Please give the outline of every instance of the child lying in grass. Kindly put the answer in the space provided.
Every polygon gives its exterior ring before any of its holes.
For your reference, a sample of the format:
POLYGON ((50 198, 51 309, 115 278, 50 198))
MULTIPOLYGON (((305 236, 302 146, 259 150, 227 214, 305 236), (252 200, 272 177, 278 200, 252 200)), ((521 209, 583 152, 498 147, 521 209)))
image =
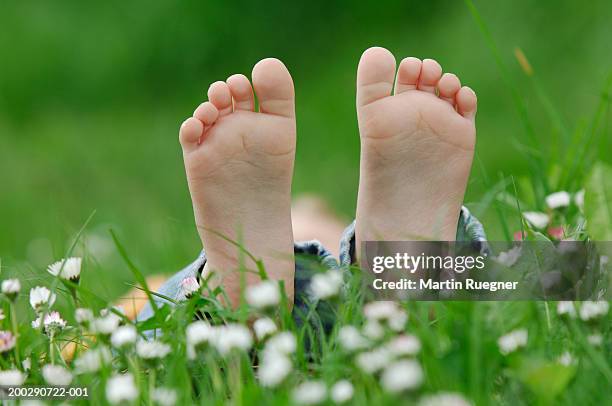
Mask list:
MULTIPOLYGON (((367 404, 459 405, 525 401, 605 404, 607 390, 598 382, 612 382, 605 342, 609 335, 608 301, 560 302, 552 312, 548 302, 432 303, 363 302, 357 272, 339 272, 354 263, 365 267, 356 245, 365 240, 463 240, 483 249, 488 245, 481 226, 461 204, 473 153, 475 96, 452 75, 443 75, 435 60, 403 59, 395 80, 395 60, 385 49, 375 48, 365 52, 358 70, 357 107, 362 144, 361 179, 356 219, 342 235, 338 259, 316 241, 293 243, 290 203, 290 186, 295 140, 292 81, 283 64, 276 60, 264 60, 254 67, 253 82, 260 109, 255 113, 253 89, 245 76, 233 76, 212 86, 208 98, 181 127, 181 139, 198 228, 205 250, 194 263, 165 282, 156 301, 190 299, 173 308, 160 308, 149 322, 131 324, 118 309, 104 309, 98 313, 87 307, 76 307, 73 326, 52 309, 58 292, 69 298, 68 305, 91 306, 96 293, 80 286, 81 258, 71 258, 54 263, 47 270, 56 277, 50 289, 38 285, 28 293, 36 318, 18 327, 16 314, 21 286, 18 279, 3 280, 1 290, 6 319, 12 331, 0 331, 0 385, 41 385, 89 391, 86 402, 99 404, 152 403, 320 404, 325 402, 367 404), (226 303, 198 296, 201 286, 212 274, 222 277, 211 281, 228 292, 226 303), (242 288, 241 274, 246 276, 246 305, 234 312, 223 304, 237 305, 242 288), (284 282, 294 313, 283 305, 276 281, 284 282), (241 273, 245 269, 265 269, 272 280, 261 282, 258 273, 241 273), (142 332, 159 331, 162 339, 141 340, 142 332), (331 333, 317 343, 321 326, 331 333), (345 284, 344 274, 357 276, 345 284), (213 324, 200 320, 210 314, 213 324), (330 271, 315 274, 319 267, 330 271), (238 241, 248 254, 231 241, 238 241)), ((547 198, 549 208, 569 206, 569 194, 547 198)), ((139 314, 141 320, 149 318, 153 310, 149 306, 139 314)), ((140 283, 142 275, 131 266, 140 283)))
MULTIPOLYGON (((281 61, 269 58, 256 63, 252 73, 252 84, 246 76, 238 74, 212 84, 208 91, 209 101, 202 103, 180 127, 180 137, 197 226, 204 249, 198 260, 165 283, 159 292, 174 299, 181 299, 181 281, 190 276, 205 280, 212 271, 221 278, 212 283, 222 284, 233 306, 239 303, 241 273, 237 271, 242 263, 246 268, 255 269, 256 265, 248 256, 242 255, 234 242, 238 241, 255 258, 260 259, 270 279, 283 281, 289 300, 301 304, 300 294, 307 288, 309 271, 295 261, 295 254, 315 254, 326 267, 337 267, 338 263, 324 246, 315 241, 299 243, 293 241, 291 214, 291 185, 296 142, 296 129, 294 88, 291 76, 281 61)), ((360 262, 360 252, 355 247, 368 240, 462 240, 485 241, 485 236, 481 226, 462 205, 475 147, 476 94, 468 87, 462 87, 459 78, 451 73, 442 73, 442 67, 433 59, 403 58, 397 70, 394 56, 385 48, 370 48, 362 54, 357 73, 357 112, 361 142, 361 164, 356 219, 346 230, 341 240, 339 263, 344 266, 360 262)), ((252 285, 260 281, 257 273, 246 273, 246 285, 252 285)), ((151 309, 145 309, 140 318, 148 318, 151 309)))

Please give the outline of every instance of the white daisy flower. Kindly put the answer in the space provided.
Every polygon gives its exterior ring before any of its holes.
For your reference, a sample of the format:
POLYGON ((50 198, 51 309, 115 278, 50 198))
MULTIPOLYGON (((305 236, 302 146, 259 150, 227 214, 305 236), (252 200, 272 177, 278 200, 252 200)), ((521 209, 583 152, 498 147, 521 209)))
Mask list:
POLYGON ((120 348, 134 344, 136 341, 138 336, 136 328, 132 324, 122 326, 118 327, 112 334, 110 339, 112 346, 116 348, 120 348))
POLYGON ((399 308, 398 303, 391 301, 374 301, 364 305, 363 310, 364 315, 369 319, 381 320, 385 320, 390 318, 398 312, 399 308))
POLYGON ((419 363, 413 360, 402 360, 393 363, 387 367, 386 367, 381 376, 381 384, 383 388, 389 392, 396 393, 401 391, 414 389, 420 386, 423 381, 423 372, 419 363))
POLYGON ((334 297, 339 294, 344 282, 342 272, 338 270, 333 269, 326 272, 316 274, 312 277, 310 285, 310 291, 315 298, 321 300, 326 300, 334 297))
POLYGON ((110 404, 118 404, 124 402, 133 402, 138 396, 138 390, 135 384, 134 377, 129 373, 122 375, 114 375, 108 379, 106 386, 106 397, 110 404))
POLYGON ((389 327, 392 331, 396 332, 400 332, 404 330, 408 317, 407 313, 402 309, 401 309, 390 317, 387 321, 389 327))
POLYGON ((283 381, 292 370, 292 363, 289 357, 291 353, 295 352, 296 348, 296 340, 294 335, 289 332, 281 332, 269 338, 261 354, 261 361, 258 374, 260 381, 264 386, 271 387, 275 387, 283 381))
POLYGON ((52 264, 48 267, 47 271, 51 274, 55 276, 59 276, 61 279, 70 280, 77 283, 80 277, 81 270, 82 258, 76 257, 70 257, 72 258, 63 259, 52 264))
POLYGON ((287 355, 294 353, 297 345, 295 336, 290 332, 284 331, 286 332, 281 332, 269 338, 266 344, 264 351, 269 351, 287 355))
POLYGON ((593 346, 601 346, 603 342, 603 336, 600 334, 590 334, 592 335, 588 335, 587 338, 588 343, 592 345, 593 346))
POLYGON ((75 311, 75 318, 78 324, 87 324, 91 322, 94 318, 94 314, 92 310, 87 308, 77 308, 75 311))
POLYGON ((379 321, 372 319, 368 319, 365 323, 362 329, 363 335, 369 339, 375 341, 381 339, 384 335, 385 332, 383 327, 379 321))
POLYGON ((25 380, 26 376, 21 371, 17 370, 2 370, 0 373, 0 382, 5 386, 21 386, 25 380))
POLYGON ((90 327, 93 333, 104 335, 109 335, 113 333, 119 326, 122 320, 120 316, 110 311, 104 311, 100 314, 103 315, 92 320, 90 327))
POLYGON ((394 331, 398 332, 403 330, 408 317, 406 313, 396 302, 390 301, 377 301, 375 302, 371 302, 365 305, 363 309, 364 314, 369 321, 386 322, 389 327, 394 331))
POLYGON ((470 406, 473 404, 464 397, 464 396, 458 393, 448 392, 439 392, 432 395, 427 395, 421 398, 417 406, 470 406))
POLYGON ((14 300, 20 292, 21 287, 19 279, 9 279, 2 281, 1 288, 2 293, 7 296, 10 300, 14 300))
POLYGON ((252 347, 253 342, 251 334, 249 330, 246 326, 239 324, 228 324, 216 328, 214 336, 213 343, 218 352, 224 355, 235 349, 242 351, 247 351, 252 347))
POLYGON ((520 257, 521 253, 521 246, 516 246, 511 249, 507 251, 499 253, 497 257, 495 257, 495 261, 507 267, 510 267, 514 265, 520 257))
POLYGON ((75 367, 75 371, 80 374, 85 373, 95 373, 100 369, 102 365, 107 364, 112 360, 112 356, 110 350, 106 347, 101 347, 91 349, 81 354, 74 362, 75 367))
POLYGON ((53 305, 56 299, 56 295, 49 290, 49 289, 45 287, 38 286, 31 289, 30 292, 30 303, 32 307, 35 311, 40 311, 41 307, 47 304, 50 308, 53 305))
POLYGON ((582 320, 586 321, 603 316, 607 315, 609 308, 609 302, 601 300, 603 301, 586 301, 582 303, 579 311, 580 317, 582 320))
POLYGON ((258 368, 258 377, 262 386, 267 387, 276 387, 285 380, 292 370, 293 366, 290 358, 283 354, 274 352, 264 352, 262 355, 261 361, 258 368))
POLYGON ((170 353, 171 349, 169 345, 157 340, 140 340, 136 346, 136 352, 139 357, 146 360, 160 359, 165 357, 170 353))
POLYGON ((567 351, 566 351, 558 358, 558 362, 562 365, 567 366, 569 366, 575 363, 575 360, 573 356, 567 351))
POLYGON ((347 380, 340 380, 334 384, 331 388, 330 393, 331 399, 337 404, 345 403, 352 399, 354 392, 354 388, 352 384, 347 380))
POLYGON ((536 212, 523 212, 522 214, 525 220, 532 226, 539 229, 543 229, 548 225, 549 221, 549 217, 546 213, 536 212))
POLYGON ((295 387, 292 393, 292 398, 295 403, 305 405, 312 405, 321 403, 326 400, 327 394, 327 389, 324 383, 320 381, 306 381, 295 387))
POLYGON ((205 342, 209 341, 213 336, 214 327, 208 323, 200 320, 201 321, 196 321, 189 324, 186 329, 186 340, 189 345, 198 345, 205 342))
POLYGON ((44 379, 47 384, 54 386, 66 386, 70 384, 73 378, 72 373, 68 370, 62 366, 56 365, 47 364, 42 367, 42 374, 44 379))
MULTIPOLYGON (((53 311, 46 314, 44 318, 43 324, 45 331, 45 333, 49 334, 58 330, 64 329, 66 325, 66 321, 61 318, 60 314, 56 311, 53 311)), ((37 329, 41 328, 42 315, 41 315, 31 322, 32 328, 37 329)))
POLYGON ((279 287, 277 282, 272 280, 265 280, 256 285, 249 286, 246 291, 246 300, 248 304, 257 309, 263 309, 277 306, 280 302, 281 297, 279 287))
POLYGON ((358 367, 363 371, 370 374, 375 373, 382 369, 386 366, 391 362, 393 358, 393 353, 392 355, 386 347, 380 347, 368 352, 363 352, 359 354, 355 357, 355 361, 358 367))
POLYGON ((215 334, 215 327, 204 321, 197 321, 188 325, 186 331, 187 353, 189 359, 195 360, 197 347, 214 340, 215 334))
POLYGON ((574 201, 580 210, 583 210, 584 204, 585 190, 583 189, 579 191, 574 195, 574 201))
POLYGON ((355 351, 363 349, 368 348, 370 344, 369 340, 364 337, 359 331, 358 329, 353 326, 344 326, 339 330, 338 337, 340 343, 343 348, 349 351, 355 351))
POLYGON ((571 197, 569 193, 565 191, 559 191, 548 195, 545 199, 547 206, 552 209, 555 209, 569 206, 571 201, 571 197))
POLYGON ((44 327, 47 334, 61 330, 66 327, 66 321, 61 318, 60 313, 56 311, 52 311, 45 315, 44 322, 44 327))
POLYGON ((5 331, 0 331, 0 353, 8 352, 14 348, 16 343, 16 338, 11 332, 5 331))
POLYGON ((180 282, 180 286, 179 297, 183 298, 188 299, 192 297, 200 291, 200 285, 195 277, 187 277, 180 282))
POLYGON ((501 336, 498 340, 498 346, 502 354, 506 355, 518 349, 518 348, 526 346, 528 338, 528 333, 526 329, 517 329, 505 335, 501 336))
POLYGON ((158 404, 162 406, 175 406, 177 399, 177 394, 175 390, 167 388, 155 388, 151 394, 151 398, 158 404))
POLYGON ((253 325, 253 329, 255 333, 257 340, 262 341, 267 337, 273 334, 277 331, 277 327, 273 320, 267 317, 263 317, 265 318, 260 318, 255 321, 253 325))
POLYGON ((412 355, 416 355, 421 349, 421 342, 416 336, 412 335, 401 335, 394 338, 389 342, 388 347, 393 354, 397 356, 412 355))
POLYGON ((574 304, 572 301, 559 301, 557 304, 557 313, 561 316, 567 315, 567 316, 571 318, 575 318, 576 316, 576 312, 574 304))
POLYGON ((21 287, 19 279, 13 278, 15 279, 7 279, 2 281, 1 289, 3 294, 14 294, 19 293, 21 287))

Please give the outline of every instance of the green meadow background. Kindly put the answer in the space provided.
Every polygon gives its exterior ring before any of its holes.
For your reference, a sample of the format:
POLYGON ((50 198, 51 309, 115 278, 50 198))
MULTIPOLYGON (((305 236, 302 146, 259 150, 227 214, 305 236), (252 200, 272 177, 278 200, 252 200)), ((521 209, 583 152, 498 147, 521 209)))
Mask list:
MULTIPOLYGON (((88 269, 83 275, 102 297, 115 298, 132 278, 113 247, 108 230, 114 229, 143 273, 171 273, 195 258, 199 249, 177 136, 178 126, 204 98, 209 84, 239 72, 247 74, 260 58, 275 56, 284 61, 294 77, 297 95, 298 141, 293 194, 315 193, 324 197, 347 222, 354 211, 358 179, 359 147, 354 100, 355 67, 363 50, 373 45, 388 47, 400 61, 405 56, 436 58, 446 71, 455 73, 479 94, 477 153, 465 203, 480 215, 492 239, 504 239, 498 213, 486 198, 490 185, 511 174, 518 184, 534 175, 528 163, 528 156, 543 160, 552 175, 560 164, 560 134, 588 128, 599 102, 612 65, 612 3, 608 1, 474 1, 491 35, 487 38, 463 1, 323 1, 293 2, 270 0, 265 2, 177 1, 109 1, 93 3, 77 1, 0 1, 0 255, 2 270, 36 284, 47 264, 64 256, 72 238, 95 210, 76 252, 87 251, 88 269), (526 132, 508 83, 513 84, 540 145, 537 149, 526 147, 526 132), (529 76, 514 55, 520 47, 534 71, 529 76), (494 41, 505 70, 501 70, 487 41, 494 41)), ((588 159, 612 162, 608 122, 611 112, 604 110, 604 135, 596 140, 588 159)), ((508 213, 508 228, 519 230, 518 217, 508 213)))

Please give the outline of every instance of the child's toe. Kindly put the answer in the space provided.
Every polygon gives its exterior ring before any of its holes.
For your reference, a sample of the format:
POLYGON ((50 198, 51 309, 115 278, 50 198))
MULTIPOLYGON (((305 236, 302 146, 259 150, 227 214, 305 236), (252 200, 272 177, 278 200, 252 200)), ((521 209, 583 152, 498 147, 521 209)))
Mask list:
POLYGON ((197 146, 198 142, 203 132, 204 126, 202 122, 194 117, 190 117, 182 123, 179 132, 179 139, 182 146, 185 151, 193 150, 197 146))
POLYGON ((440 98, 444 99, 454 106, 455 104, 455 96, 461 87, 460 79, 455 75, 451 73, 445 73, 438 82, 437 86, 440 98))
POLYGON ((357 102, 358 106, 364 106, 380 99, 391 95, 395 75, 396 63, 395 58, 391 52, 384 48, 378 47, 373 47, 368 49, 363 53, 359 62, 357 73, 357 102))
POLYGON ((402 60, 399 66, 395 86, 395 94, 398 94, 408 90, 412 90, 416 89, 419 78, 421 72, 422 62, 420 59, 412 57, 407 57, 402 60))
POLYGON ((263 113, 272 114, 291 118, 295 117, 294 86, 290 73, 285 66, 280 60, 273 58, 267 58, 258 62, 253 68, 252 75, 253 85, 258 98, 260 111, 263 113))
POLYGON ((205 126, 209 126, 213 124, 219 116, 219 112, 215 105, 210 102, 204 102, 198 106, 194 112, 193 117, 201 121, 205 126))
POLYGON ((240 74, 236 74, 229 77, 226 82, 229 87, 233 99, 234 111, 240 110, 253 111, 254 109, 254 99, 253 90, 250 81, 245 75, 240 74))
POLYGON ((219 116, 223 116, 228 114, 232 112, 232 98, 230 90, 226 82, 218 81, 213 83, 210 87, 208 91, 208 97, 210 102, 216 107, 219 112, 219 116))
POLYGON ((476 114, 477 106, 477 97, 475 93, 470 87, 464 86, 458 91, 456 95, 456 99, 457 111, 463 116, 471 120, 474 120, 476 114))
POLYGON ((435 93, 435 89, 438 82, 442 74, 442 69, 439 63, 432 59, 426 59, 422 61, 422 66, 418 84, 417 87, 419 90, 426 91, 431 93, 435 93))

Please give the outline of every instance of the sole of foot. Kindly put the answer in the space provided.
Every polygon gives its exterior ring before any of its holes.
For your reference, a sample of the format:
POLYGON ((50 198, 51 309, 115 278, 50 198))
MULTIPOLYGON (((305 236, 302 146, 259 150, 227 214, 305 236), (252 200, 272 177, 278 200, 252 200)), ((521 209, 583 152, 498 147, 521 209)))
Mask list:
POLYGON ((475 93, 469 87, 462 87, 459 78, 451 73, 442 74, 442 67, 434 60, 408 57, 401 61, 397 70, 395 57, 387 49, 375 47, 364 52, 359 63, 357 78, 357 108, 361 145, 361 165, 356 220, 357 252, 361 251, 361 242, 372 240, 398 241, 407 240, 454 240, 459 215, 471 167, 475 145, 475 119, 477 100, 475 93))
POLYGON ((260 279, 255 273, 245 272, 242 280, 240 269, 256 270, 256 264, 234 244, 239 244, 254 257, 261 260, 269 277, 283 282, 289 298, 293 299, 294 259, 291 214, 291 189, 296 141, 296 132, 293 81, 287 69, 280 60, 269 58, 256 63, 252 72, 252 84, 246 76, 240 74, 232 75, 225 81, 213 82, 208 91, 208 100, 197 107, 192 116, 182 123, 179 135, 197 228, 207 255, 206 272, 215 272, 234 307, 240 302, 240 287, 243 279, 247 285, 256 284, 260 279), (255 110, 255 94, 260 108, 255 110))

